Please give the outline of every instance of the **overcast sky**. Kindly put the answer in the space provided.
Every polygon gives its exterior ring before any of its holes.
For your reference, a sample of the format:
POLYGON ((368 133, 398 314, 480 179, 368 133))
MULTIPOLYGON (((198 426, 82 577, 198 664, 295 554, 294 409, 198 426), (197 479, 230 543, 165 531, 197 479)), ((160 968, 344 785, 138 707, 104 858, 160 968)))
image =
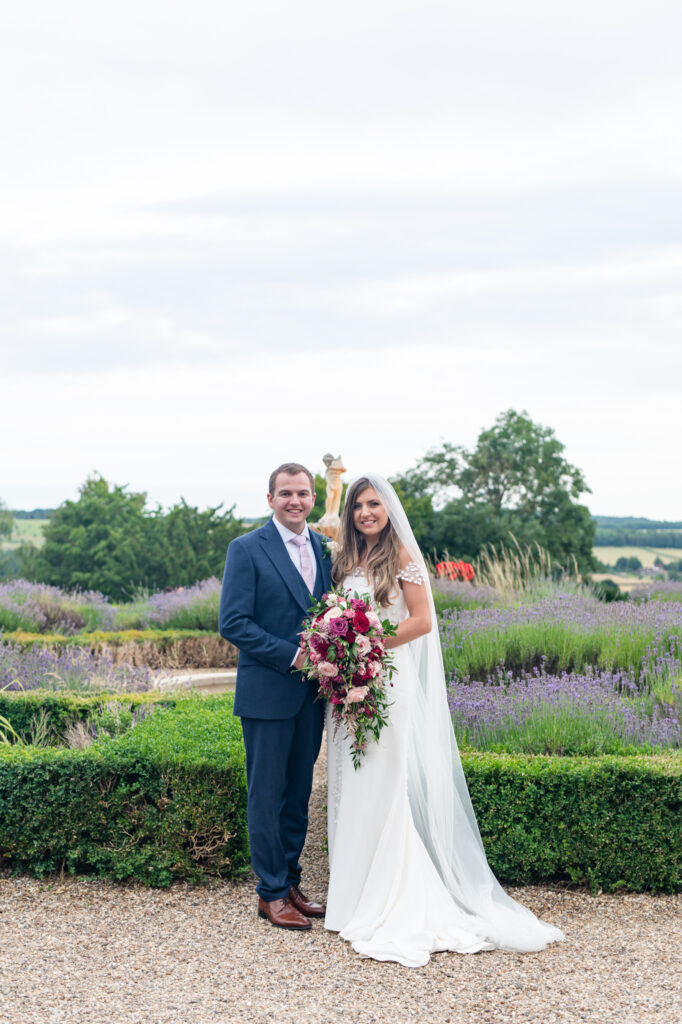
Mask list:
POLYGON ((0 329, 0 497, 12 508, 50 507, 72 497, 91 472, 148 493, 151 503, 234 504, 244 516, 262 513, 269 470, 292 458, 320 471, 324 452, 342 453, 351 474, 370 468, 390 476, 444 441, 470 446, 501 411, 514 407, 554 430, 593 490, 584 499, 594 513, 682 519, 682 7, 676 1, 464 2, 420 0, 193 2, 8 0, 0 38, 0 329))

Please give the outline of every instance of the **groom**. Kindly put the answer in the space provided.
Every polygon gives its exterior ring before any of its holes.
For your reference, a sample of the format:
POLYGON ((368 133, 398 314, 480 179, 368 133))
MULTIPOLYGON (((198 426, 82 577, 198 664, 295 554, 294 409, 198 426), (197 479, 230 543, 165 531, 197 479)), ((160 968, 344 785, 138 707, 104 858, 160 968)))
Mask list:
POLYGON ((331 587, 331 564, 318 534, 309 530, 306 521, 315 501, 313 476, 299 463, 285 463, 271 474, 267 499, 274 514, 265 526, 234 540, 229 546, 224 573, 219 618, 221 635, 240 649, 233 714, 240 716, 246 752, 249 836, 253 869, 258 877, 258 913, 276 926, 295 929, 310 929, 312 917, 324 917, 326 907, 305 897, 299 887, 301 872, 299 858, 305 841, 314 764, 320 749, 324 718, 323 701, 317 701, 317 687, 300 676, 304 656, 298 646, 299 633, 313 594, 317 599, 331 587))

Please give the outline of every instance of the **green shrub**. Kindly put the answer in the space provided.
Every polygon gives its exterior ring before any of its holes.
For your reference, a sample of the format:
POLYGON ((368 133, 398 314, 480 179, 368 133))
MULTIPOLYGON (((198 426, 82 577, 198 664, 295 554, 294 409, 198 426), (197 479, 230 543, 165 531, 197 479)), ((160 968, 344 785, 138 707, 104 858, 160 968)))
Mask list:
POLYGON ((55 735, 61 736, 68 725, 77 721, 84 722, 103 711, 106 705, 115 701, 125 710, 131 712, 145 705, 160 703, 167 707, 174 707, 183 696, 172 694, 161 695, 157 692, 139 693, 114 696, 110 694, 79 695, 61 691, 36 690, 32 691, 0 692, 0 716, 5 718, 19 735, 28 735, 36 715, 42 710, 47 716, 47 725, 55 735))
POLYGON ((462 754, 464 769, 490 865, 500 881, 523 884, 542 879, 565 879, 592 889, 678 892, 682 886, 682 760, 681 756, 561 757, 475 753, 462 754))
MULTIPOLYGON (((232 698, 228 695, 212 698, 184 697, 148 718, 121 737, 99 741, 85 750, 1 746, 0 755, 0 862, 40 875, 60 870, 123 879, 134 878, 147 884, 163 886, 178 878, 200 883, 211 877, 238 878, 248 866, 244 754, 239 723, 232 715, 232 698)), ((67 707, 73 712, 76 701, 71 697, 67 707)))
MULTIPOLYGON (((104 739, 83 750, 0 745, 0 862, 38 875, 63 870, 163 886, 178 878, 200 883, 212 877, 237 878, 248 868, 244 752, 239 721, 232 716, 232 696, 210 697, 138 694, 115 698, 128 708, 153 702, 165 705, 122 736, 104 739)), ((679 892, 681 869, 682 756, 560 757, 465 752, 461 757, 490 865, 501 881, 514 884, 563 879, 595 889, 679 892)), ((2 695, 0 711, 20 732, 38 708, 45 707, 54 726, 76 718, 85 721, 108 698, 35 693, 2 695)))

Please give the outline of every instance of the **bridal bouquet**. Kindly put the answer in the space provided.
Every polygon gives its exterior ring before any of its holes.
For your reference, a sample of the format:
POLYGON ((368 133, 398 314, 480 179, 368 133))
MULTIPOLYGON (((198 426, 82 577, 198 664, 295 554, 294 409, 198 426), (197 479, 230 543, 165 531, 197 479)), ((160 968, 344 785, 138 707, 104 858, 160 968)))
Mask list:
POLYGON ((388 720, 389 702, 385 684, 391 680, 393 669, 390 653, 385 649, 385 638, 396 633, 395 627, 387 620, 381 620, 368 596, 362 597, 332 590, 312 606, 300 637, 300 646, 306 656, 302 674, 317 681, 320 692, 330 703, 336 729, 342 724, 351 739, 351 752, 354 768, 358 768, 370 737, 376 742, 388 720))

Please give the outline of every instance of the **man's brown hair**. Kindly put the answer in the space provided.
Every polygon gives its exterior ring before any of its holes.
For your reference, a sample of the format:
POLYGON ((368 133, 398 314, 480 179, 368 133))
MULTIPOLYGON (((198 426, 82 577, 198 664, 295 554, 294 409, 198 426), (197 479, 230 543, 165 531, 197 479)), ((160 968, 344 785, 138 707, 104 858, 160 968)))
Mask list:
POLYGON ((268 493, 274 496, 277 477, 279 473, 285 473, 289 475, 296 475, 300 473, 305 473, 310 481, 311 494, 315 494, 315 485, 313 476, 307 468, 298 463, 289 462, 291 463, 285 463, 277 467, 271 474, 269 480, 269 488, 268 493))

